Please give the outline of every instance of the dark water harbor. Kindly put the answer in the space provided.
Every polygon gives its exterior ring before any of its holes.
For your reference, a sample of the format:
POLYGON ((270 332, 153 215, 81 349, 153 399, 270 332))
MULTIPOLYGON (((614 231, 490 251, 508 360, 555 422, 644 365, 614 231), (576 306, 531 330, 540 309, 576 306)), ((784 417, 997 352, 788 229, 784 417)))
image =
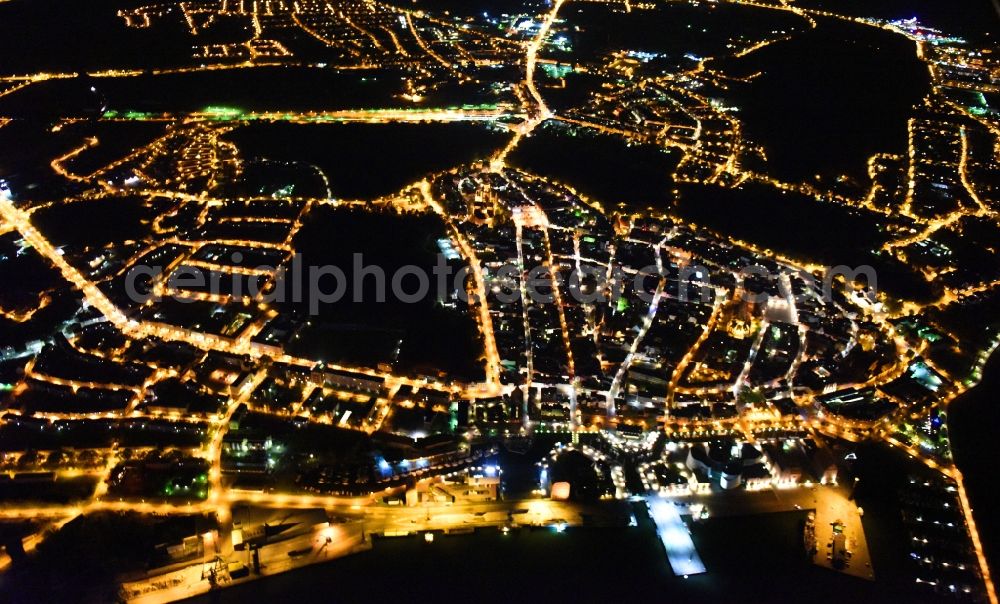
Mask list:
POLYGON ((507 534, 493 529, 481 529, 470 535, 439 536, 432 544, 419 537, 375 538, 373 550, 192 599, 191 603, 269 602, 281 597, 305 603, 326 602, 335 597, 342 600, 428 598, 441 589, 470 595, 480 602, 549 601, 571 596, 577 602, 624 601, 654 597, 674 602, 719 601, 750 604, 764 601, 836 603, 846 598, 864 602, 885 602, 901 596, 916 602, 944 602, 903 582, 880 578, 872 583, 813 566, 801 552, 801 528, 806 512, 712 518, 692 525, 693 540, 709 572, 685 578, 673 575, 656 532, 643 510, 637 510, 638 526, 630 528, 568 528, 562 533, 550 528, 516 529, 507 534))

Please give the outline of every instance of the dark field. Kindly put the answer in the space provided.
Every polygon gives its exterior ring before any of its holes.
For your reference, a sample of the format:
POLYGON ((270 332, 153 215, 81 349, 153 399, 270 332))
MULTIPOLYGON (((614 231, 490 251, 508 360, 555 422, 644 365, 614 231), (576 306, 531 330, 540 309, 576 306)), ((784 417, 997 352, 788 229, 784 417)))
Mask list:
MULTIPOLYGON (((380 362, 393 363, 403 372, 445 372, 454 378, 481 379, 483 370, 479 360, 482 348, 477 328, 469 309, 460 304, 455 308, 443 307, 438 301, 432 270, 438 258, 436 240, 446 236, 445 227, 435 215, 400 216, 322 207, 312 213, 295 237, 294 246, 300 254, 303 267, 335 266, 344 271, 346 293, 339 302, 325 303, 316 298, 319 315, 313 316, 299 339, 288 345, 292 355, 372 366, 380 362), (407 265, 419 266, 431 279, 429 291, 418 302, 408 303, 392 295, 391 276, 407 265), (381 267, 385 275, 383 300, 379 301, 377 281, 374 276, 358 277, 360 288, 355 288, 355 255, 359 253, 358 267, 381 267)), ((286 310, 299 314, 310 313, 309 293, 300 304, 286 304, 286 310)), ((333 292, 335 287, 333 276, 318 280, 323 292, 333 292)), ((409 277, 401 281, 406 294, 416 292, 417 282, 409 277)))
POLYGON ((393 124, 377 125, 348 123, 331 125, 276 123, 254 123, 228 134, 227 138, 238 146, 245 157, 252 158, 264 157, 318 168, 326 174, 334 197, 346 199, 371 199, 396 192, 431 172, 486 158, 503 145, 509 137, 507 133, 472 124, 393 124))
POLYGON ((602 202, 608 210, 621 203, 633 208, 663 208, 669 197, 673 183, 672 174, 680 158, 676 152, 663 150, 652 145, 628 145, 622 138, 592 132, 551 122, 547 122, 516 148, 510 159, 513 165, 528 172, 549 177, 572 187, 581 193, 602 202))
POLYGON ((141 198, 131 197, 110 197, 102 199, 81 201, 74 203, 59 203, 40 210, 32 215, 32 221, 54 244, 75 247, 100 247, 110 243, 118 243, 128 240, 141 239, 150 232, 149 222, 155 217, 154 208, 141 198))
POLYGON ((900 153, 906 150, 906 117, 929 90, 929 77, 926 67, 916 58, 914 44, 900 36, 867 27, 830 20, 821 20, 818 28, 797 36, 792 40, 774 44, 738 60, 712 63, 732 75, 744 76, 759 72, 763 74, 747 84, 736 84, 727 96, 740 108, 739 117, 745 124, 747 137, 765 147, 771 173, 780 180, 796 181, 813 180, 817 174, 827 184, 843 174, 860 183, 867 183, 866 162, 873 153, 900 153))
POLYGON ((581 27, 566 32, 573 47, 570 53, 549 49, 545 56, 561 60, 593 60, 610 51, 621 49, 665 54, 670 59, 679 60, 686 54, 701 56, 724 55, 731 51, 726 47, 730 39, 738 37, 749 40, 762 40, 776 38, 774 31, 802 31, 808 27, 806 21, 791 13, 716 3, 710 7, 678 2, 663 3, 655 10, 644 10, 625 13, 589 3, 581 3, 574 5, 571 1, 559 13, 581 27))
POLYGON ((129 28, 117 14, 119 9, 146 4, 137 0, 93 0, 83 3, 60 0, 0 3, 0 23, 4 23, 4 35, 0 37, 0 73, 5 75, 38 72, 65 72, 88 71, 118 67, 150 67, 191 63, 191 43, 181 16, 175 13, 175 26, 156 27, 156 43, 151 43, 149 30, 129 28))
MULTIPOLYGON (((393 70, 371 70, 352 72, 338 72, 322 68, 289 67, 258 67, 252 70, 239 68, 155 75, 149 74, 117 78, 80 76, 72 78, 42 81, 0 99, 0 115, 23 117, 87 116, 101 113, 105 110, 161 113, 190 112, 222 106, 250 111, 275 112, 409 107, 408 103, 397 98, 403 91, 401 73, 393 70)), ((490 100, 479 93, 475 86, 444 86, 425 99, 424 107, 451 107, 469 103, 476 104, 490 100)))
POLYGON ((884 254, 874 253, 884 241, 885 235, 879 225, 882 221, 863 211, 825 202, 800 194, 783 192, 764 185, 746 184, 737 189, 681 186, 680 200, 675 210, 680 217, 715 231, 724 237, 732 237, 800 259, 833 266, 843 264, 853 267, 872 265, 878 276, 878 287, 903 298, 926 299, 934 294, 924 278, 908 267, 884 254))
POLYGON ((40 295, 47 290, 57 287, 64 283, 60 275, 50 267, 44 259, 34 250, 21 248, 15 244, 16 236, 9 234, 0 237, 0 283, 18 283, 18 288, 0 288, 0 307, 8 311, 27 310, 35 308, 38 304, 40 295))

